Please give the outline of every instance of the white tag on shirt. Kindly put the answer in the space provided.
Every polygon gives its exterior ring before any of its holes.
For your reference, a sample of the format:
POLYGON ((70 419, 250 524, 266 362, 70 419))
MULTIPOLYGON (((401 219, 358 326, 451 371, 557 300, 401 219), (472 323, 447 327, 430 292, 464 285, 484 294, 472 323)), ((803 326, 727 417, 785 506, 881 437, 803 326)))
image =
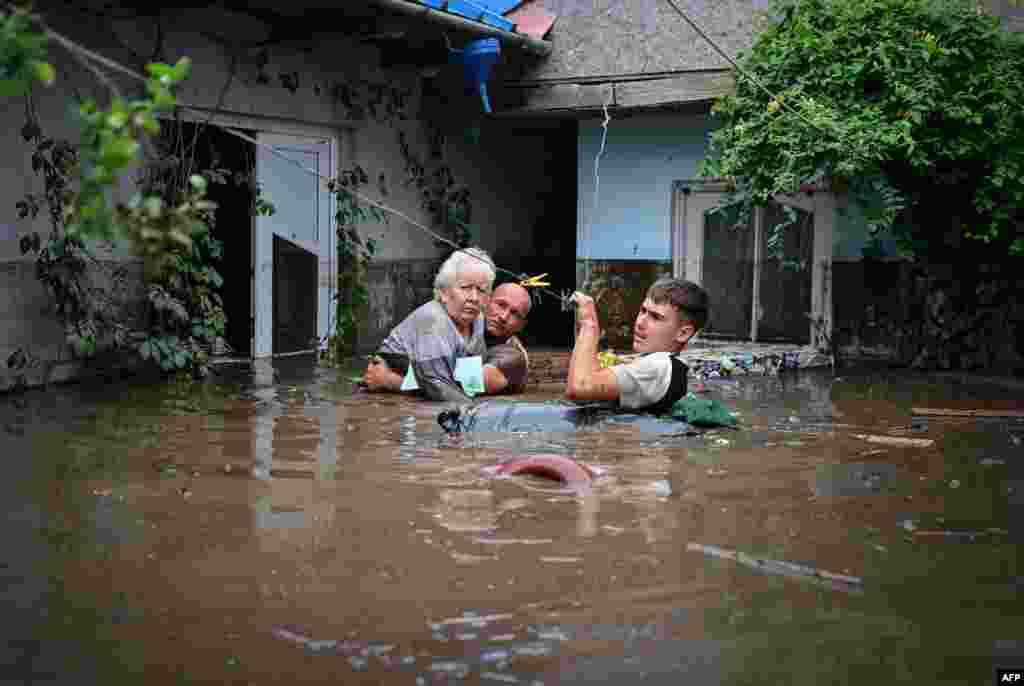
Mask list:
POLYGON ((400 387, 401 391, 419 390, 419 387, 414 375, 412 363, 410 364, 400 387))
POLYGON ((461 384, 464 392, 471 397, 485 392, 482 360, 482 356, 465 357, 457 358, 454 373, 455 379, 461 384))

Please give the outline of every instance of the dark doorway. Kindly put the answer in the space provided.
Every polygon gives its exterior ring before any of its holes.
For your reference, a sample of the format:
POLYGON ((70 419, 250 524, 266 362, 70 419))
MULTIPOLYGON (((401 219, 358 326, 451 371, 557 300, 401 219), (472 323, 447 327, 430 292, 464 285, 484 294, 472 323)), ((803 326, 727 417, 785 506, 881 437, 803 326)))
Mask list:
POLYGON ((180 174, 201 174, 208 179, 207 198, 217 204, 211 235, 223 243, 223 256, 215 266, 224 279, 220 292, 226 317, 225 339, 233 356, 247 356, 251 355, 252 321, 252 239, 253 211, 256 195, 254 145, 211 124, 175 120, 162 122, 161 142, 169 161, 179 166, 180 174))
POLYGON ((762 233, 760 291, 761 317, 758 330, 758 341, 782 341, 806 344, 810 342, 810 324, 809 315, 811 311, 814 226, 814 214, 794 207, 787 212, 793 216, 788 219, 786 210, 778 203, 771 203, 765 210, 765 227, 762 233), (782 246, 781 257, 771 255, 767 245, 772 226, 787 223, 781 234, 782 246))
POLYGON ((318 260, 315 254, 275 235, 273 239, 273 355, 315 350, 318 346, 316 330, 317 320, 317 294, 318 260))
MULTIPOLYGON (((523 229, 531 235, 530 248, 525 254, 499 251, 495 256, 498 265, 513 272, 531 275, 547 274, 544 280, 552 284, 546 289, 555 293, 572 292, 576 288, 578 148, 578 123, 573 120, 554 120, 538 119, 507 124, 519 133, 542 137, 545 153, 542 160, 536 160, 528 168, 536 194, 533 200, 534 213, 532 225, 523 229)), ((549 295, 537 292, 527 326, 519 336, 528 347, 564 349, 572 346, 574 337, 572 315, 563 311, 561 303, 549 295)), ((496 282, 511 280, 509 275, 501 274, 496 282)))
POLYGON ((741 214, 737 205, 706 212, 704 216, 704 249, 702 271, 702 284, 708 295, 710 316, 702 335, 710 338, 721 337, 731 339, 746 340, 750 339, 753 296, 754 233, 750 218, 740 225, 741 214))

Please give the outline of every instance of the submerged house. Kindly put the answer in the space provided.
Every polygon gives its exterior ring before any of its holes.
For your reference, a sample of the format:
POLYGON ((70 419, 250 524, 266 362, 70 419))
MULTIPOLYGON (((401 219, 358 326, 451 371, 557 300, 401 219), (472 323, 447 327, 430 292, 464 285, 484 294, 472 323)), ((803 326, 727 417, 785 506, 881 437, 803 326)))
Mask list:
MULTIPOLYGON (((900 359, 899 335, 890 335, 889 322, 902 320, 913 306, 907 290, 907 262, 898 255, 894 241, 872 242, 863 213, 843 196, 822 187, 809 187, 747 217, 719 209, 726 192, 725 184, 700 178, 699 169, 716 123, 711 111, 714 100, 730 91, 737 75, 713 44, 732 58, 749 47, 767 16, 768 0, 596 0, 529 0, 516 11, 557 16, 552 33, 554 49, 548 58, 502 72, 496 116, 508 120, 566 121, 576 125, 576 243, 577 283, 611 287, 600 304, 610 347, 629 350, 632 320, 647 285, 660 273, 698 281, 710 292, 712 311, 709 323, 696 344, 716 348, 715 340, 774 344, 799 355, 800 363, 820 364, 828 358, 817 351, 840 348, 845 356, 900 359), (786 221, 781 260, 768 250, 769 228, 786 221)), ((1011 0, 990 0, 978 4, 1002 19, 1008 30, 1021 31, 1024 12, 1011 0)))
MULTIPOLYGON (((226 344, 236 358, 257 359, 322 350, 334 330, 337 293, 336 199, 325 180, 354 172, 362 195, 400 211, 385 223, 365 222, 359 230, 378 244, 369 279, 372 302, 360 343, 371 348, 390 326, 431 295, 434 272, 451 248, 438 238, 455 239, 452 227, 438 221, 439 211, 456 204, 473 240, 506 265, 536 252, 535 226, 554 173, 545 163, 558 144, 550 127, 480 125, 485 109, 463 59, 477 44, 526 64, 551 52, 550 42, 518 33, 512 24, 484 16, 426 15, 426 5, 398 0, 357 3, 226 3, 187 8, 152 8, 147 3, 82 1, 71 3, 37 3, 35 10, 51 29, 84 48, 140 74, 147 61, 173 62, 185 55, 193 61, 191 75, 178 90, 180 108, 162 122, 166 156, 187 157, 194 171, 215 170, 209 196, 219 204, 213 234, 224 243, 222 296, 227 317, 226 344), (254 212, 257 194, 276 208, 272 214, 254 212)), ((43 211, 37 219, 19 218, 15 205, 27 194, 42 193, 42 181, 34 172, 31 147, 21 134, 29 112, 48 137, 78 141, 68 110, 78 97, 92 96, 102 103, 110 96, 109 81, 130 97, 140 85, 133 79, 52 43, 49 56, 57 68, 57 82, 26 97, 3 100, 5 149, 0 220, 0 360, 0 388, 67 379, 88 370, 93 363, 74 358, 46 288, 36 279, 34 256, 20 251, 20 240, 34 231, 45 237, 50 229, 43 211)), ((118 243, 96 246, 95 285, 105 288, 122 309, 124 323, 135 333, 146 327, 147 298, 141 262, 118 243)), ((122 200, 134 192, 133 179, 125 179, 122 200)))
MULTIPOLYGON (((738 231, 736 212, 715 212, 726 192, 723 184, 698 178, 714 122, 710 109, 715 99, 731 91, 734 76, 730 65, 665 0, 582 3, 534 0, 557 16, 552 55, 503 82, 500 116, 564 117, 577 121, 577 281, 612 287, 603 298, 609 346, 628 349, 633 317, 647 287, 658 274, 669 274, 699 282, 710 292, 712 314, 702 338, 823 346, 831 325, 831 265, 836 202, 824 189, 811 189, 799 198, 780 199, 796 212, 796 222, 786 236, 785 264, 767 258, 765 226, 786 214, 781 205, 758 212, 738 231)), ((725 1, 676 3, 725 53, 733 56, 750 45, 766 4, 752 0, 725 1)))
MULTIPOLYGON (((582 284, 611 287, 599 303, 610 347, 628 350, 633 318, 646 287, 661 273, 700 281, 711 293, 713 313, 701 341, 777 342, 791 350, 825 348, 836 320, 862 321, 867 303, 863 262, 866 224, 826 188, 813 188, 748 217, 718 210, 725 188, 698 176, 715 122, 710 106, 734 85, 729 64, 664 0, 394 0, 219 3, 184 9, 81 0, 72 3, 37 3, 35 9, 53 29, 106 58, 140 72, 146 62, 192 58, 192 74, 179 90, 180 109, 165 121, 165 134, 187 142, 197 169, 214 169, 234 183, 213 184, 210 193, 219 206, 213 234, 225 243, 222 271, 227 345, 235 358, 256 360, 322 350, 337 321, 336 201, 324 179, 355 172, 364 196, 398 210, 386 223, 363 222, 358 230, 378 244, 369 272, 370 306, 360 330, 359 347, 371 350, 395 323, 431 296, 432 278, 456 234, 445 215, 456 208, 463 231, 512 275, 548 273, 552 291, 568 292, 582 284), (792 220, 780 260, 768 257, 765 229, 784 216, 792 220), (271 215, 253 212, 255 190, 277 210, 271 215)), ((48 136, 76 140, 67 105, 82 96, 110 97, 89 64, 51 44, 58 82, 26 99, 4 99, 5 164, 0 228, 0 388, 69 378, 89 367, 73 357, 31 256, 20 253, 19 240, 34 230, 46 235, 45 212, 35 222, 18 218, 14 203, 43 186, 32 168, 32 152, 20 132, 30 111, 48 136), (2 364, 18 358, 32 363, 17 371, 2 364)), ((728 55, 749 47, 767 4, 764 0, 674 1, 728 55)), ((141 263, 120 245, 97 246, 100 282, 113 270, 124 275, 111 290, 133 329, 145 326, 146 295, 141 263)), ((572 319, 549 297, 536 306, 525 334, 529 345, 565 348, 572 340, 572 319)), ((127 94, 138 84, 108 72, 127 94)), ((1002 0, 1000 12, 1012 19, 1021 13, 1002 0)), ((894 260, 891 250, 875 260, 894 260)))

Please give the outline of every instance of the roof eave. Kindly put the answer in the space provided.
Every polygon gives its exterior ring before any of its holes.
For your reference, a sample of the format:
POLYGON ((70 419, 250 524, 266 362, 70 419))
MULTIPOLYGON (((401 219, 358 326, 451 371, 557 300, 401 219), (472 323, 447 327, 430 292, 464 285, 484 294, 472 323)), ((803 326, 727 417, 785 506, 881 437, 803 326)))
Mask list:
POLYGON ((508 31, 446 12, 409 0, 370 0, 370 2, 382 8, 433 22, 476 35, 497 38, 504 47, 513 47, 534 55, 547 57, 554 47, 551 41, 533 38, 523 34, 508 31))

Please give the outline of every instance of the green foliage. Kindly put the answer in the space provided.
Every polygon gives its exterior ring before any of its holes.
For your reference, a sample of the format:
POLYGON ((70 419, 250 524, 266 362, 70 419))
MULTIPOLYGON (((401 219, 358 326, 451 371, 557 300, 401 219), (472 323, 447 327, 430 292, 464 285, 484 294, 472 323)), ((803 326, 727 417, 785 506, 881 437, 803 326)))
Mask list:
MULTIPOLYGON (((101 109, 93 99, 88 99, 79 106, 77 114, 81 130, 79 192, 67 226, 68 233, 111 240, 117 237, 118 213, 108 205, 107 192, 122 174, 138 162, 142 138, 159 134, 160 130, 157 114, 175 107, 176 101, 172 89, 188 75, 190 60, 184 57, 174 66, 156 63, 147 65, 146 97, 127 102, 115 96, 107 109, 101 109)), ((137 204, 155 207, 156 198, 143 198, 137 204)), ((163 236, 151 236, 158 242, 163 242, 163 236)), ((135 231, 134 238, 142 237, 142 232, 135 231)), ((121 218, 137 216, 129 213, 121 218)))
MULTIPOLYGON (((140 357, 155 361, 164 371, 189 370, 196 376, 206 375, 208 359, 207 350, 225 333, 226 316, 219 290, 225 281, 215 266, 223 256, 223 243, 212 235, 215 205, 206 199, 207 178, 196 173, 190 177, 186 188, 179 190, 180 196, 172 206, 166 207, 162 196, 151 193, 138 195, 127 211, 131 215, 125 224, 140 232, 150 232, 149 236, 135 238, 136 245, 146 245, 154 251, 147 259, 148 298, 151 311, 149 335, 139 348, 140 357)), ((143 181, 153 182, 153 176, 143 181)))
MULTIPOLYGON (((477 242, 479 237, 479 228, 472 223, 472 203, 469 188, 457 183, 452 169, 443 159, 443 136, 436 131, 431 145, 430 160, 426 163, 415 154, 403 133, 399 133, 399 148, 405 162, 408 185, 414 186, 420 194, 422 208, 428 212, 436 226, 449 235, 459 247, 466 247, 477 242)), ((450 248, 448 244, 438 241, 438 247, 450 248)))
POLYGON ((335 330, 329 346, 329 355, 336 363, 354 351, 359 318, 369 305, 369 292, 367 282, 367 269, 376 251, 375 241, 371 238, 362 239, 358 231, 358 224, 370 221, 387 224, 387 216, 383 210, 373 206, 364 205, 352 192, 369 182, 369 177, 363 168, 357 165, 328 182, 328 190, 336 195, 336 211, 335 215, 338 259, 338 291, 335 307, 335 330))
POLYGON ((36 276, 53 298, 55 314, 64 326, 66 341, 78 357, 89 357, 99 351, 123 345, 127 331, 119 317, 118 306, 111 294, 123 290, 124 270, 107 267, 94 258, 83 239, 66 231, 67 204, 74 195, 72 183, 78 168, 78 153, 70 143, 46 137, 35 120, 30 120, 22 129, 22 135, 34 148, 31 159, 33 172, 43 177, 43 194, 29 194, 16 203, 19 219, 35 219, 45 207, 50 224, 50 233, 45 238, 35 231, 22 236, 19 243, 21 253, 35 255, 36 276))
POLYGON ((20 8, 11 8, 5 11, 0 8, 0 96, 22 95, 29 91, 33 83, 39 82, 49 86, 55 79, 55 69, 47 61, 47 39, 34 25, 31 17, 27 10, 20 8))
POLYGON ((764 88, 737 74, 736 93, 717 101, 714 110, 722 125, 712 136, 712 152, 703 172, 735 181, 738 196, 763 205, 774 195, 798 192, 804 185, 827 181, 859 200, 873 199, 868 217, 873 233, 891 227, 908 252, 918 255, 950 254, 965 245, 995 254, 1024 253, 1024 235, 1019 230, 1024 204, 1024 55, 1024 44, 967 0, 776 0, 771 13, 776 17, 740 63, 764 88))

